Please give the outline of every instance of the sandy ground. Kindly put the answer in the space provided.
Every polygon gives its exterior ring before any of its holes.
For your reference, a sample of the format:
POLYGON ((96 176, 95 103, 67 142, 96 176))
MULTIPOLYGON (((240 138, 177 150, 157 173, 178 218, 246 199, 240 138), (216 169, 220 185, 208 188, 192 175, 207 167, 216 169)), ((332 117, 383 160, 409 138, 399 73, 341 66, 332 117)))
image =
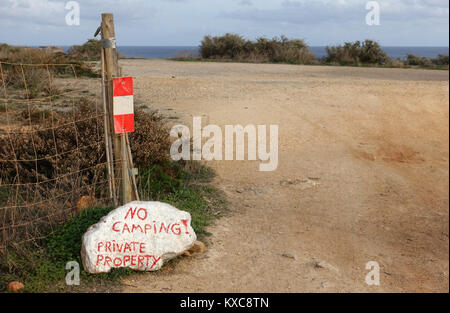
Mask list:
POLYGON ((218 125, 279 124, 279 167, 274 172, 258 172, 259 161, 215 161, 207 163, 219 173, 214 184, 227 194, 231 213, 212 226, 206 254, 191 258, 185 258, 172 269, 153 274, 131 276, 124 281, 124 292, 445 292, 449 292, 449 107, 449 90, 448 71, 247 64, 174 62, 162 60, 121 60, 125 74, 134 76, 136 103, 145 104, 173 118, 172 122, 192 126, 192 116, 203 115, 209 123, 218 125), (379 262, 381 269, 380 286, 369 286, 365 283, 366 265, 370 261, 379 262), (314 266, 320 261, 324 267, 314 266), (284 257, 287 253, 296 258, 284 257))

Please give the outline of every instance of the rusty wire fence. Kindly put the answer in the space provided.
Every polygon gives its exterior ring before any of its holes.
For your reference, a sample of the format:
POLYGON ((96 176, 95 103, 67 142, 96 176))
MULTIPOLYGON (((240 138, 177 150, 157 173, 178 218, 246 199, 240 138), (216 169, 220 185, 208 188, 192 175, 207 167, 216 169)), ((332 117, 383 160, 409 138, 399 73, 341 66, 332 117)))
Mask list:
POLYGON ((85 206, 106 205, 111 204, 110 181, 108 177, 108 166, 105 148, 104 124, 105 114, 100 104, 101 78, 85 78, 76 64, 16 64, 0 61, 0 251, 1 257, 11 248, 18 249, 25 244, 39 247, 43 239, 59 225, 85 206))

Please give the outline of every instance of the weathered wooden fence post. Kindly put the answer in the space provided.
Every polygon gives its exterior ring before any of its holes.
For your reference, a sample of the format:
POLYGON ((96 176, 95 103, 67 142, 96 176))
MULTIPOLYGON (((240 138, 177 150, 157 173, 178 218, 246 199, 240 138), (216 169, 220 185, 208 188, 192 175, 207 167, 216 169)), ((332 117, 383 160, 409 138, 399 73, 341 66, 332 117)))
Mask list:
POLYGON ((121 177, 122 183, 122 188, 118 188, 119 194, 119 202, 122 204, 133 201, 133 197, 130 174, 130 170, 128 166, 128 156, 126 142, 126 133, 116 134, 114 130, 113 103, 113 78, 120 75, 120 69, 118 65, 118 59, 115 35, 113 14, 103 12, 102 17, 101 31, 102 35, 102 52, 104 55, 104 64, 103 68, 105 72, 105 77, 106 81, 105 88, 105 94, 107 106, 107 112, 105 112, 108 116, 110 137, 113 138, 112 143, 114 153, 113 154, 113 165, 115 177, 121 177), (119 165, 119 159, 122 166, 119 165))

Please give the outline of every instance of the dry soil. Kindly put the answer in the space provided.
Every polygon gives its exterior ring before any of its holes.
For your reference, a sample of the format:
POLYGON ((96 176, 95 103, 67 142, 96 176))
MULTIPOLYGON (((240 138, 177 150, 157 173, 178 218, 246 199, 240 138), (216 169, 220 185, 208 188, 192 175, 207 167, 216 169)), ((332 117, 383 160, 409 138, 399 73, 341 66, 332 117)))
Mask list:
POLYGON ((171 122, 192 126, 192 116, 204 116, 204 121, 221 126, 232 124, 279 125, 279 166, 275 172, 259 172, 259 161, 213 161, 208 163, 219 175, 213 183, 227 194, 231 213, 211 226, 207 253, 185 259, 169 269, 153 274, 131 276, 124 281, 124 292, 449 292, 449 81, 448 71, 338 67, 218 63, 178 62, 163 60, 121 60, 124 74, 135 77, 135 98, 137 103, 160 111, 171 118, 171 122), (380 286, 368 286, 365 282, 368 261, 377 261, 381 268, 380 286))

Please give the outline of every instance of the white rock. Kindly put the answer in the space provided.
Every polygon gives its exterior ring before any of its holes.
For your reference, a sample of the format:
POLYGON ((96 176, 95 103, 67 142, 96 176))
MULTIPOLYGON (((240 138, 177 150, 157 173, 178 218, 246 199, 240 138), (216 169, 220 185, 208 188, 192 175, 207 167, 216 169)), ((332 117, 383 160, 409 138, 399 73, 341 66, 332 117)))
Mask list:
POLYGON ((135 201, 114 210, 104 217, 96 224, 91 226, 83 236, 81 253, 84 269, 90 273, 101 273, 108 272, 113 268, 126 267, 141 271, 155 271, 160 269, 164 262, 181 254, 193 246, 197 238, 191 224, 191 217, 189 213, 179 210, 168 204, 160 202, 143 202, 135 201))

